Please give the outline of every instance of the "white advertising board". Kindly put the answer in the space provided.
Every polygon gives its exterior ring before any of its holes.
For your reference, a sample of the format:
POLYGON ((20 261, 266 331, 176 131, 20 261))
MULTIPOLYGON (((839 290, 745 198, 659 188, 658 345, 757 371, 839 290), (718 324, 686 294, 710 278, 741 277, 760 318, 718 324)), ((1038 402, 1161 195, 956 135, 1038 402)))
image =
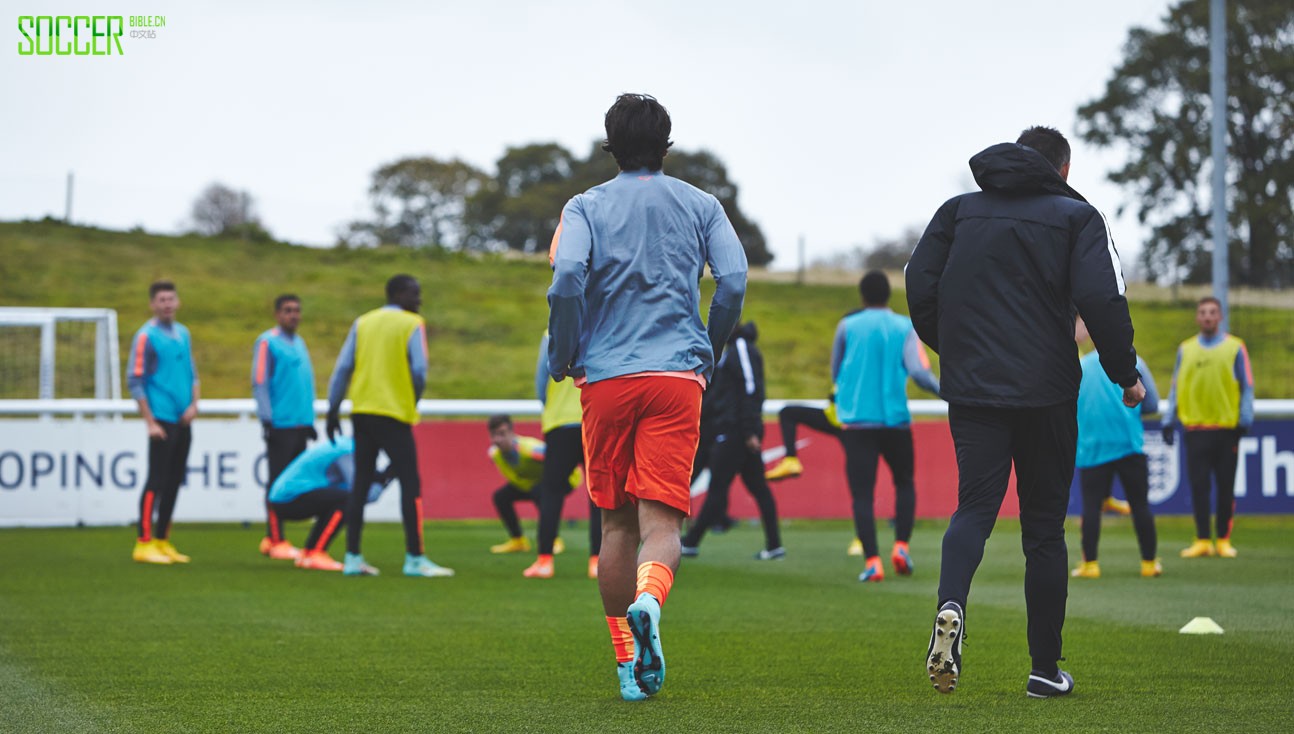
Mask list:
MULTIPOLYGON (((147 437, 141 420, 33 420, 0 420, 0 527, 34 526, 129 525, 138 520, 140 494, 147 477, 147 437)), ((174 522, 264 522, 265 448, 259 424, 250 420, 200 420, 194 423, 186 484, 181 488, 174 516, 174 522)), ((366 520, 383 521, 399 520, 398 487, 393 487, 365 511, 366 520)))

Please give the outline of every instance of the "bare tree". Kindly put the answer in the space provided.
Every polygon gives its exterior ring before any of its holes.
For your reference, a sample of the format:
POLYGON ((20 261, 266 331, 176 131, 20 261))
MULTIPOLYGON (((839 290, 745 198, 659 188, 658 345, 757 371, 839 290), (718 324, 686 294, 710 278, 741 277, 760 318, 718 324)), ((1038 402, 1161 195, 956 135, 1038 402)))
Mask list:
POLYGON ((260 223, 252 196, 246 191, 238 191, 215 181, 206 187, 194 202, 191 215, 196 231, 209 236, 239 236, 245 239, 261 240, 270 238, 260 223))

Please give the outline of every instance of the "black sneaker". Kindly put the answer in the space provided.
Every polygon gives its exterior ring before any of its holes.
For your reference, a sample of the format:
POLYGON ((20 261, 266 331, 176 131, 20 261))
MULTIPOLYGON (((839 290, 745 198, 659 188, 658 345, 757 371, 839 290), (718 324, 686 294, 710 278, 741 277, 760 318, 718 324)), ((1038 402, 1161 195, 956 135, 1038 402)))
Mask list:
POLYGON ((961 648, 964 635, 964 622, 962 608, 956 602, 950 601, 943 604, 938 613, 933 627, 927 655, 927 671, 934 688, 941 693, 950 693, 954 691, 962 668, 961 648))
POLYGON ((1035 670, 1029 676, 1027 686, 1027 695, 1031 698, 1048 698, 1067 695, 1074 691, 1074 683, 1072 675, 1060 669, 1054 677, 1048 677, 1035 670))
POLYGON ((785 548, 780 546, 770 550, 767 549, 761 550, 753 557, 757 560, 772 560, 785 558, 786 554, 785 548))

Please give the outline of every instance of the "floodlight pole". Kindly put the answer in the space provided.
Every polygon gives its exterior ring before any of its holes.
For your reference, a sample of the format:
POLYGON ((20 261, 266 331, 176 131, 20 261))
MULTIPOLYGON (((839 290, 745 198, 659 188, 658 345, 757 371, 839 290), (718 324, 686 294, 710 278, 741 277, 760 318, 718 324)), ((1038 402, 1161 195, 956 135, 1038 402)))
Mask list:
POLYGON ((1226 199, 1227 133, 1226 32, 1225 0, 1210 0, 1210 57, 1212 112, 1212 210, 1211 217, 1213 248, 1212 277, 1213 295, 1220 301, 1222 320, 1219 328, 1226 332, 1229 322, 1229 298, 1228 221, 1226 199))

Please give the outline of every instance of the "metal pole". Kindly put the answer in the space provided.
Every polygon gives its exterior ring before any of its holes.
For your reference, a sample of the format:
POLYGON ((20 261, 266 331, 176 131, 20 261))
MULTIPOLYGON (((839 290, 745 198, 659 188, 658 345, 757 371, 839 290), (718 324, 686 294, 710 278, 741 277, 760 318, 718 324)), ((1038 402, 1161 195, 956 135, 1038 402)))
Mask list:
POLYGON ((72 171, 68 171, 67 180, 65 204, 65 213, 64 224, 71 224, 71 219, 73 196, 73 191, 74 175, 72 171))
POLYGON ((55 351, 56 347, 55 330, 55 320, 51 315, 41 325, 41 331, 39 365, 39 382, 38 393, 41 400, 52 400, 55 396, 55 351))
POLYGON ((1213 294, 1221 304, 1222 321, 1219 328, 1225 332, 1229 327, 1229 290, 1228 227, 1226 193, 1227 135, 1226 40, 1225 0, 1210 0, 1210 56, 1212 113, 1212 211, 1213 269, 1212 278, 1213 294))
POLYGON ((804 285, 806 273, 805 252, 805 239, 804 235, 800 235, 798 239, 798 259, 797 284, 804 285))

